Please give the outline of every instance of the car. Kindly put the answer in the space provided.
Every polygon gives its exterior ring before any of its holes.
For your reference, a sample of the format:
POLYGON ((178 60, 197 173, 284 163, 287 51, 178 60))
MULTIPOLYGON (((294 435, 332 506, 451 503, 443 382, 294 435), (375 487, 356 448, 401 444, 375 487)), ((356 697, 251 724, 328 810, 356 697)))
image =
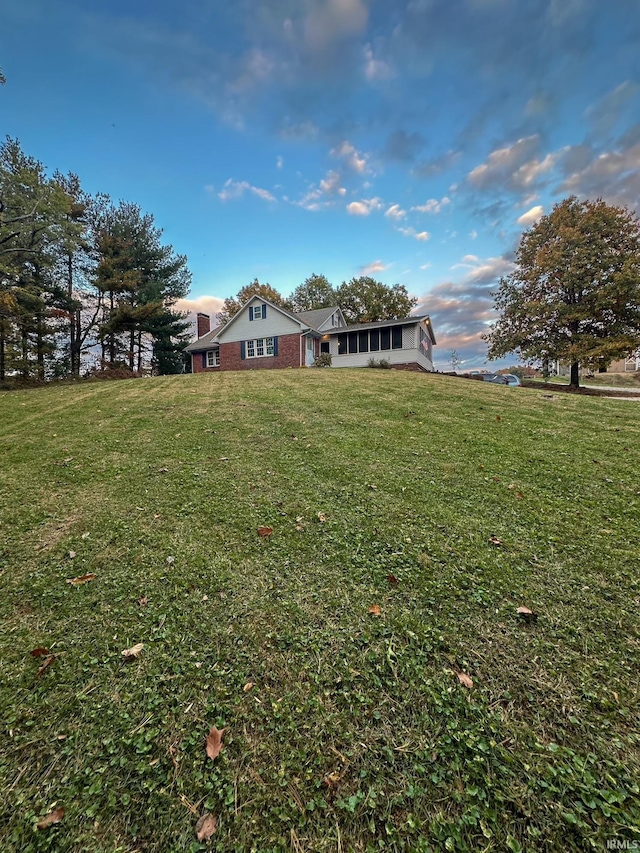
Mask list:
POLYGON ((489 373, 485 374, 481 374, 481 380, 495 384, 506 385, 517 387, 521 385, 520 379, 514 374, 494 374, 489 373))

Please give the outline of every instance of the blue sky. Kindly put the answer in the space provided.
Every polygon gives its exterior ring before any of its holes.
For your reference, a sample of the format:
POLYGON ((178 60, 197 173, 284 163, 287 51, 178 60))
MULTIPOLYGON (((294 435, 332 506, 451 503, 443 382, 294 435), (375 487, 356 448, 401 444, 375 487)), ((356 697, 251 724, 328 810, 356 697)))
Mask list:
POLYGON ((182 308, 212 311, 256 276, 287 295, 311 273, 324 273, 334 285, 361 274, 405 285, 432 317, 437 340, 436 367, 447 370, 452 347, 470 368, 484 367, 486 348, 478 336, 493 316, 490 292, 510 269, 521 231, 568 194, 603 199, 640 211, 640 7, 637 0, 331 0, 139 0, 133 3, 122 0, 4 0, 0 14, 0 63, 8 82, 0 91, 0 134, 14 137, 50 170, 75 171, 86 189, 135 202, 154 215, 168 242, 188 257, 193 276, 191 297, 182 308))

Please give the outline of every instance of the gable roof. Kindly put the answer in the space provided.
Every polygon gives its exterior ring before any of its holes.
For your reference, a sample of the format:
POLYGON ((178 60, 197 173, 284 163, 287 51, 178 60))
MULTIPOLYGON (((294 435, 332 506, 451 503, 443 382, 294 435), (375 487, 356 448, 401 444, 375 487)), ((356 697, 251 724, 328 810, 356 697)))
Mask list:
POLYGON ((228 322, 216 330, 218 334, 222 334, 235 322, 255 298, 259 300, 305 328, 309 326, 300 317, 284 308, 273 303, 258 294, 254 294, 247 300, 228 322))
POLYGON ((332 306, 328 307, 295 313, 295 316, 298 318, 304 323, 317 330, 334 313, 339 310, 339 306, 332 306))
POLYGON ((215 328, 203 336, 192 342, 185 347, 185 352, 196 352, 208 349, 213 345, 218 343, 217 336, 218 332, 222 329, 222 325, 220 325, 215 328))
POLYGON ((385 326, 408 325, 417 324, 424 320, 427 320, 427 326, 431 329, 431 322, 428 314, 420 314, 392 320, 385 320, 367 323, 358 323, 346 326, 341 329, 332 330, 332 334, 336 334, 360 330, 366 330, 373 329, 385 326))

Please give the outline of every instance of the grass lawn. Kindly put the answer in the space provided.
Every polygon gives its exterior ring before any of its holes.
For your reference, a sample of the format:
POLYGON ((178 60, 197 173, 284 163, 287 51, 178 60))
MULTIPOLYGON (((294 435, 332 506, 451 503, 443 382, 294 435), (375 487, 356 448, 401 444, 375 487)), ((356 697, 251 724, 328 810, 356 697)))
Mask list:
MULTIPOLYGON (((595 373, 591 378, 587 378, 584 374, 580 378, 580 384, 590 386, 599 386, 599 385, 640 390, 640 372, 633 373, 595 373)), ((532 381, 544 381, 551 383, 562 385, 568 385, 570 381, 569 376, 551 376, 546 380, 529 380, 532 381)))
POLYGON ((168 853, 197 850, 314 853, 360 851, 602 851, 607 839, 640 843, 639 604, 640 418, 633 401, 580 397, 392 371, 314 370, 230 373, 59 387, 0 394, 0 721, 0 849, 4 852, 168 853), (196 840, 195 824, 205 812, 216 816, 217 830, 206 843, 196 840), (213 761, 204 750, 210 727, 224 728, 222 752, 213 761), (60 807, 61 821, 39 830, 36 823, 60 807), (140 655, 125 661, 121 651, 143 642, 140 655), (516 611, 522 605, 538 614, 527 622, 516 611), (75 586, 66 581, 89 574, 96 578, 75 586), (269 538, 257 535, 260 525, 274 529, 269 538))

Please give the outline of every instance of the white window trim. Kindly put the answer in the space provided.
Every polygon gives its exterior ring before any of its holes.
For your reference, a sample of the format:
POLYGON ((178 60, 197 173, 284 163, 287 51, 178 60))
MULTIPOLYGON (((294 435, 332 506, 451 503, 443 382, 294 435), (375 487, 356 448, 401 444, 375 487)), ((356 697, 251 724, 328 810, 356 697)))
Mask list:
POLYGON ((274 357, 274 340, 273 335, 269 337, 247 340, 245 343, 245 356, 247 359, 252 358, 274 357))
POLYGON ((219 361, 219 349, 214 349, 207 352, 206 353, 207 368, 218 367, 220 362, 219 361))
POLYGON ((266 319, 265 314, 265 305, 263 304, 253 305, 253 320, 262 319, 266 319), (255 313, 259 310, 259 314, 255 313))

